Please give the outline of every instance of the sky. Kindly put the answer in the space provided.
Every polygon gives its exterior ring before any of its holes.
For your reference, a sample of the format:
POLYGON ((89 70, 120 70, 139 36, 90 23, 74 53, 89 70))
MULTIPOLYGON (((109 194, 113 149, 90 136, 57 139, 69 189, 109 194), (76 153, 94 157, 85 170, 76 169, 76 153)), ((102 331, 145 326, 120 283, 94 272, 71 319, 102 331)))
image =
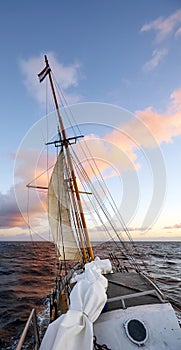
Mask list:
MULTIPOLYGON (((179 0, 128 1, 122 0, 66 0, 38 1, 8 0, 1 3, 0 19, 1 67, 0 91, 1 97, 1 117, 0 154, 1 161, 0 184, 0 240, 31 240, 28 225, 38 234, 36 239, 41 239, 48 230, 39 206, 45 211, 44 197, 40 205, 35 194, 29 209, 34 218, 30 226, 27 217, 27 192, 25 185, 34 175, 32 166, 36 160, 35 147, 41 152, 43 138, 38 142, 37 130, 42 132, 45 122, 37 122, 46 115, 47 109, 45 102, 46 82, 39 84, 37 75, 44 67, 44 54, 47 54, 52 68, 69 104, 76 104, 73 109, 78 118, 84 132, 88 131, 87 139, 96 156, 102 159, 101 167, 106 174, 110 186, 121 209, 124 218, 134 238, 144 240, 181 240, 181 221, 180 214, 181 188, 180 184, 181 172, 180 152, 181 143, 181 4, 179 0), (118 196, 115 186, 122 187, 122 195, 118 196), (24 147, 33 142, 30 150, 24 147), (109 147, 110 157, 105 158, 109 147), (122 128, 121 137, 117 128, 122 128), (110 169, 105 165, 109 163, 110 169), (25 222, 22 215, 27 218, 25 222)), ((39 156, 37 171, 43 171, 43 157, 39 156)))

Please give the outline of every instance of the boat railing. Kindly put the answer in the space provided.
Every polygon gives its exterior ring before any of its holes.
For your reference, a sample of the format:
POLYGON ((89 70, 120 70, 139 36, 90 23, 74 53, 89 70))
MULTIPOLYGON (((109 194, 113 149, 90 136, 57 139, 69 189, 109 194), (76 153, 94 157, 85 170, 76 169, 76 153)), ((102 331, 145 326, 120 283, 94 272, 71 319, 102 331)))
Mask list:
POLYGON ((153 281, 153 280, 144 273, 140 272, 140 275, 151 284, 161 297, 164 299, 164 296, 160 289, 158 287, 153 281))
POLYGON ((72 277, 76 271, 80 270, 81 273, 83 270, 83 266, 82 262, 80 262, 70 269, 70 270, 62 279, 61 275, 60 277, 56 279, 56 285, 54 290, 50 298, 50 322, 54 321, 59 315, 58 309, 59 311, 61 308, 61 314, 63 311, 63 313, 67 311, 67 307, 69 304, 69 299, 70 289, 68 292, 67 287, 69 287, 69 283, 72 277), (66 300, 63 304, 65 305, 60 308, 60 306, 62 299, 62 292, 65 291, 66 299, 66 300))
POLYGON ((126 308, 125 301, 128 299, 134 298, 141 297, 148 295, 155 295, 160 301, 160 302, 164 303, 165 301, 156 290, 153 289, 153 290, 144 291, 136 293, 127 294, 127 295, 118 296, 110 298, 107 299, 108 304, 109 303, 117 301, 121 301, 123 309, 125 309, 126 308))
POLYGON ((36 310, 33 308, 27 321, 20 339, 16 348, 16 350, 21 350, 24 343, 26 337, 31 324, 33 323, 33 331, 35 340, 35 344, 34 349, 37 350, 39 349, 40 345, 40 340, 38 326, 37 321, 36 310))

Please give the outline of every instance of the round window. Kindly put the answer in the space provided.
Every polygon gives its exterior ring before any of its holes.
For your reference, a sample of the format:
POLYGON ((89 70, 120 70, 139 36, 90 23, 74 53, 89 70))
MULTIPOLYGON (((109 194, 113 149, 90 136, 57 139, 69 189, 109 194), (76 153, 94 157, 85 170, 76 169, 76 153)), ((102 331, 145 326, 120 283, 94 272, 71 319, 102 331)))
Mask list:
POLYGON ((125 323, 125 327, 126 333, 129 339, 134 343, 138 345, 144 345, 148 338, 148 332, 143 322, 136 319, 132 319, 130 320, 129 320, 125 323))

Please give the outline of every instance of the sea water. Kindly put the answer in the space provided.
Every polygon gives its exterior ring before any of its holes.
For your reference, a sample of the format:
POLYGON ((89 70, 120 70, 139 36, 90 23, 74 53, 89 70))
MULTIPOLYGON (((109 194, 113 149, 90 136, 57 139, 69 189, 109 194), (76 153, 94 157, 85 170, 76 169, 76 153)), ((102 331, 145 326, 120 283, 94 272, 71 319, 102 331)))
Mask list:
MULTIPOLYGON (((15 349, 22 331, 32 309, 36 307, 38 318, 39 327, 42 335, 48 324, 49 316, 49 297, 54 287, 58 269, 54 246, 51 242, 0 242, 0 350, 11 350, 15 349)), ((181 242, 136 242, 132 250, 135 255, 137 264, 141 266, 147 266, 147 272, 156 279, 157 284, 168 297, 174 299, 176 303, 181 304, 181 242)), ((101 257, 109 256, 109 252, 114 252, 114 246, 112 242, 96 245, 96 253, 101 257)), ((31 338, 28 338, 26 344, 22 349, 32 349, 31 338)), ((178 318, 181 318, 181 315, 177 312, 178 318)))

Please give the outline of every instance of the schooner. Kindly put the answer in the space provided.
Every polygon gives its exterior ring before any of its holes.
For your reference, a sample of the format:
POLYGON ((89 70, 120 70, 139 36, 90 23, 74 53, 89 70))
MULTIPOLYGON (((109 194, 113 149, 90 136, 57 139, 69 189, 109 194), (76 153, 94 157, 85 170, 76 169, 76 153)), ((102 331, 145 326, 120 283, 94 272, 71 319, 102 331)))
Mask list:
MULTIPOLYGON (((147 350, 181 350, 181 331, 173 307, 150 277, 143 272, 129 251, 129 247, 120 237, 119 233, 116 234, 115 244, 119 249, 117 257, 115 252, 103 253, 108 255, 105 259, 95 258, 90 239, 81 196, 85 194, 96 197, 97 193, 93 193, 94 188, 90 185, 90 193, 79 188, 75 168, 75 161, 72 157, 70 146, 74 143, 78 142, 82 135, 76 135, 72 137, 67 137, 57 98, 51 69, 47 58, 45 55, 45 67, 39 75, 40 83, 48 76, 58 118, 58 140, 48 142, 59 147, 59 153, 51 177, 48 188, 48 215, 50 228, 55 245, 61 268, 51 300, 50 311, 50 323, 40 346, 37 334, 36 347, 42 350, 56 350, 60 349, 75 350, 83 349, 88 350, 98 349, 117 350, 132 350, 142 346, 147 350), (131 269, 124 265, 125 258, 130 260, 131 269)), ((114 230, 114 224, 103 202, 98 198, 97 200, 107 220, 110 220, 110 227, 114 230)), ((87 182, 92 181, 81 163, 79 164, 80 170, 87 182)), ((16 349, 20 350, 26 334, 20 341, 16 349)), ((124 225, 124 230, 128 233, 128 229, 124 225)), ((91 167, 97 166, 92 162, 91 167)))

